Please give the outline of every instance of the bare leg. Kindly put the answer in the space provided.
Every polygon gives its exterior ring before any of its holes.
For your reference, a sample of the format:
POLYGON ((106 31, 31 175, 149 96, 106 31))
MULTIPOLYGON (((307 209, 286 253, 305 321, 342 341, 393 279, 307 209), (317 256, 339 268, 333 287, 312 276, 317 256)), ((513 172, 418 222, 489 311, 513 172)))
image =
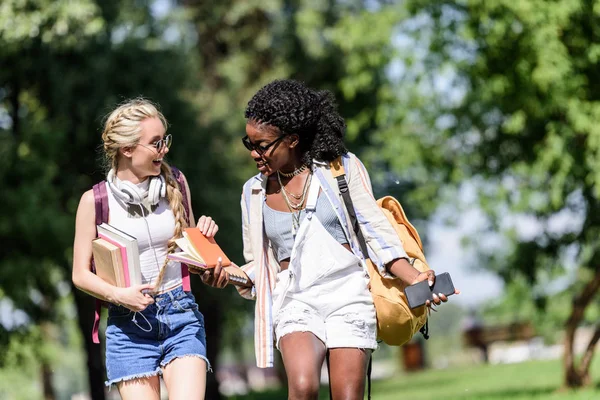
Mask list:
POLYGON ((366 372, 371 351, 370 349, 346 348, 334 348, 329 350, 329 367, 330 383, 333 400, 362 400, 364 397, 366 372))
POLYGON ((280 347, 288 381, 289 400, 300 400, 317 399, 320 385, 320 375, 321 367, 325 358, 326 350, 324 343, 318 339, 315 335, 309 332, 294 332, 283 336, 280 340, 280 347))
POLYGON ((197 400, 203 400, 205 396, 207 366, 206 361, 198 357, 180 357, 172 361, 163 368, 163 376, 170 400, 178 400, 182 399, 197 400))
POLYGON ((134 400, 139 399, 156 400, 160 400, 160 383, 158 375, 152 377, 129 380, 118 383, 117 386, 120 395, 123 400, 134 400))

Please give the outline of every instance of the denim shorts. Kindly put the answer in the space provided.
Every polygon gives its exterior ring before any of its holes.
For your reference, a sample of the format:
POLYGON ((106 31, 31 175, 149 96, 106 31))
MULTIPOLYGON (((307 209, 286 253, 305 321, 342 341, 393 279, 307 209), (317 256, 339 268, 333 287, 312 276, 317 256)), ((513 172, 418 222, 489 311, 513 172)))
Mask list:
POLYGON ((110 305, 106 331, 106 354, 107 386, 127 380, 162 375, 162 367, 179 357, 198 357, 206 361, 208 370, 210 370, 210 364, 207 358, 206 347, 206 340, 203 315, 199 312, 193 294, 184 292, 181 286, 171 291, 155 296, 155 302, 141 312, 133 312, 122 306, 110 305))

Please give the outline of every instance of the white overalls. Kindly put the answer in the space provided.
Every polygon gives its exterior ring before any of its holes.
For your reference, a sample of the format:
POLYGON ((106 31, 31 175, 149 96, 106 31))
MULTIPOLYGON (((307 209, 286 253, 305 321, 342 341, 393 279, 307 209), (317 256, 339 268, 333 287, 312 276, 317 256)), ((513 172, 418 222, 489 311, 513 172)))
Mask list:
POLYGON ((376 315, 371 295, 368 289, 369 279, 359 258, 340 244, 322 225, 315 212, 320 186, 319 179, 313 177, 309 191, 306 207, 306 216, 303 220, 296 235, 292 250, 288 269, 277 273, 277 281, 273 294, 273 309, 276 344, 278 350, 281 337, 292 332, 311 332, 316 336, 329 348, 349 347, 353 348, 376 349, 376 315))

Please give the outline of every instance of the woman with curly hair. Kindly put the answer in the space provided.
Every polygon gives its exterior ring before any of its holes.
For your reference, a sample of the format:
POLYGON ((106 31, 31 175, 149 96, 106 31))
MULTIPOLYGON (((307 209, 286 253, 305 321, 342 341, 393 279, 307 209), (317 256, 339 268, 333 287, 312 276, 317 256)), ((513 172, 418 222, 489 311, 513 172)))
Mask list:
MULTIPOLYGON (((366 373, 371 351, 377 348, 375 308, 368 287, 369 279, 361 261, 364 257, 339 193, 337 183, 330 170, 330 162, 341 156, 358 220, 369 248, 370 256, 384 277, 401 279, 408 284, 434 278, 413 268, 396 233, 374 199, 368 174, 359 159, 347 150, 343 142, 345 123, 337 111, 332 94, 327 91, 316 91, 294 80, 276 80, 259 90, 249 102, 245 114, 247 121, 244 143, 260 172, 245 183, 242 194, 243 238, 245 263, 242 267, 252 282, 251 286, 238 288, 242 296, 256 300, 255 347, 258 367, 273 366, 273 342, 281 352, 287 375, 290 399, 312 399, 318 396, 321 367, 326 357, 329 365, 330 389, 334 399, 363 399, 366 373)), ((203 275, 202 279, 209 284, 222 286, 228 275, 219 269, 214 275, 203 275)), ((438 304, 448 299, 443 296, 434 296, 434 302, 438 304)))

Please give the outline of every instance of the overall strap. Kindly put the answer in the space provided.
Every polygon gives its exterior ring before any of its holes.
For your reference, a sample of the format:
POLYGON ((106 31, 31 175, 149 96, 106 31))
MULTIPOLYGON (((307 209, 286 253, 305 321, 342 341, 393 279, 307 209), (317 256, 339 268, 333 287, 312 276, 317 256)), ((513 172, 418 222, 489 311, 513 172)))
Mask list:
MULTIPOLYGON (((108 223, 109 209, 108 202, 108 198, 105 181, 101 181, 93 186, 93 190, 95 207, 95 220, 97 226, 103 223, 108 223)), ((95 305, 94 321, 92 331, 92 337, 93 343, 99 344, 99 327, 101 312, 101 308, 104 304, 104 302, 96 298, 95 305)), ((95 265, 92 259, 92 270, 95 274, 95 265)))
MULTIPOLYGON (((190 206, 188 200, 186 185, 183 179, 183 176, 180 170, 175 167, 171 166, 171 170, 173 175, 175 179, 178 183, 180 191, 182 194, 182 202, 184 209, 185 219, 189 227, 190 224, 190 206)), ((182 282, 184 291, 188 292, 191 291, 190 277, 189 272, 187 265, 182 263, 181 266, 182 282)))
POLYGON ((312 179, 310 176, 306 179, 311 179, 310 184, 308 191, 308 195, 305 207, 306 212, 308 218, 316 210, 316 206, 320 190, 320 183, 317 177, 312 176, 312 179))

